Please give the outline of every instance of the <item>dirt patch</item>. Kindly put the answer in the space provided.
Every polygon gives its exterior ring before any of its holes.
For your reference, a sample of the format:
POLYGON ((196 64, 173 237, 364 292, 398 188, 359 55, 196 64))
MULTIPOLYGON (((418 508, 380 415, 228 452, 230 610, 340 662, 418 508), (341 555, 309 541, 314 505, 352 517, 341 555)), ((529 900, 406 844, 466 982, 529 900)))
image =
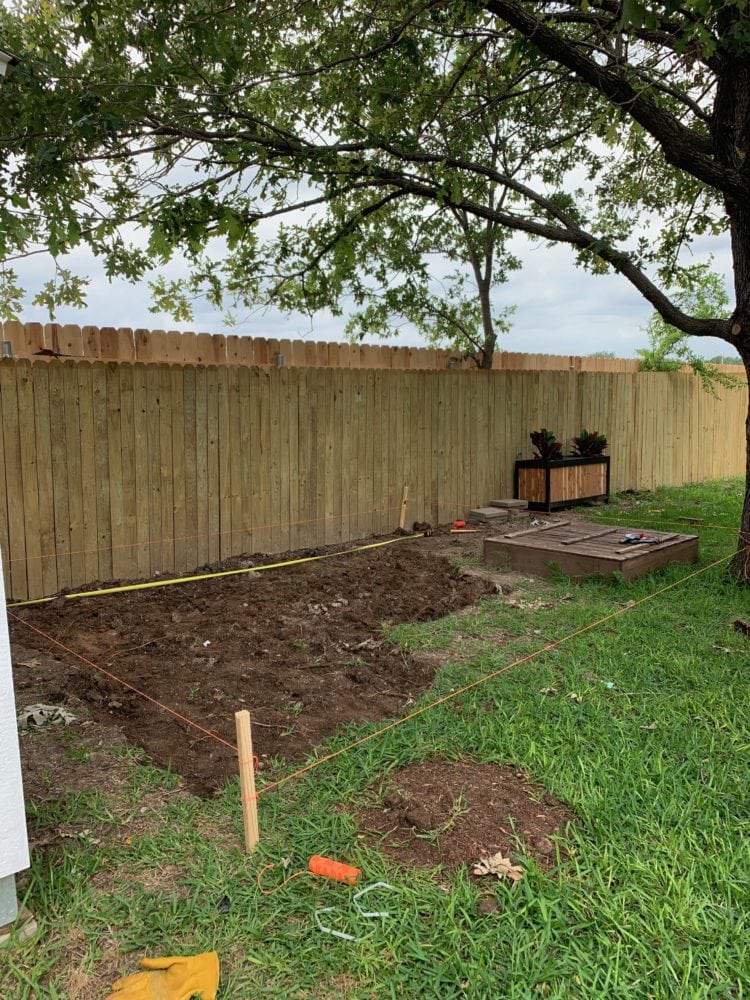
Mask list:
POLYGON ((136 755, 123 733, 112 724, 108 726, 88 720, 79 720, 69 726, 48 726, 34 732, 22 732, 20 742, 25 797, 30 807, 28 813, 29 842, 32 851, 77 844, 113 842, 142 836, 159 825, 170 804, 186 796, 175 780, 174 787, 165 787, 164 776, 158 774, 156 787, 152 787, 150 775, 142 775, 135 766, 136 755))
POLYGON ((544 871, 556 862, 556 848, 551 838, 577 817, 520 770, 502 766, 464 761, 431 760, 396 771, 372 790, 378 803, 360 814, 360 829, 365 836, 376 840, 379 848, 400 863, 415 867, 444 867, 454 869, 500 852, 516 860, 533 857, 544 871))
MULTIPOLYGON (((462 576, 451 563, 416 541, 272 571, 77 601, 59 601, 22 610, 21 617, 65 645, 233 744, 233 714, 244 706, 253 712, 255 751, 263 757, 300 758, 343 723, 368 721, 401 713, 433 679, 433 666, 409 661, 385 636, 382 625, 438 618, 470 604, 494 589, 485 579, 462 576)), ((15 622, 11 624, 18 704, 42 701, 63 705, 109 725, 115 724, 161 766, 170 766, 185 777, 188 787, 201 794, 214 789, 236 770, 234 752, 61 651, 52 651, 47 640, 15 622)))
POLYGON ((90 943, 87 936, 81 928, 74 926, 66 931, 66 948, 63 961, 56 968, 57 978, 66 985, 64 996, 81 1000, 99 1000, 110 993, 112 982, 126 974, 126 961, 131 961, 132 967, 136 965, 130 956, 124 960, 118 943, 109 935, 102 935, 97 942, 97 957, 93 964, 86 959, 90 949, 90 943))

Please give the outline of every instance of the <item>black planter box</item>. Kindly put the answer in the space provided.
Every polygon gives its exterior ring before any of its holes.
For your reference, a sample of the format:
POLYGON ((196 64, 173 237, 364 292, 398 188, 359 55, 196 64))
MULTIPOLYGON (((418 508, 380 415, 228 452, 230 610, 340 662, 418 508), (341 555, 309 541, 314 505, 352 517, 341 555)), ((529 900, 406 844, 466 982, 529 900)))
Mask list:
POLYGON ((572 506, 585 501, 608 499, 610 482, 610 457, 601 455, 583 457, 573 456, 551 461, 539 459, 519 460, 515 462, 514 479, 514 497, 528 501, 529 509, 548 512, 572 506))

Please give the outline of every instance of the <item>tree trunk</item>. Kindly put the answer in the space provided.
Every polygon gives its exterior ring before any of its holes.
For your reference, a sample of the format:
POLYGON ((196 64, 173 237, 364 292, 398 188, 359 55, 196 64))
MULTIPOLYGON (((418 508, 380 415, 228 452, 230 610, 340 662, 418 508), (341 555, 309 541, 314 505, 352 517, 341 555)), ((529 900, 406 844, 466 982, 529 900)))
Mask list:
MULTIPOLYGON (((731 574, 741 583, 750 583, 750 391, 749 389, 748 404, 748 411, 746 419, 746 460, 744 500, 740 524, 737 551, 730 565, 731 574)), ((750 343, 743 343, 739 349, 745 368, 748 384, 750 387, 750 343)))
POLYGON ((479 299, 481 308, 483 332, 483 347, 478 368, 487 370, 492 368, 495 347, 497 339, 492 318, 489 282, 479 281, 479 299))
MULTIPOLYGON (((750 58, 744 46, 738 44, 737 28, 747 29, 748 15, 740 6, 724 5, 718 16, 721 68, 717 80, 717 87, 711 123, 711 132, 716 159, 727 168, 745 175, 747 193, 742 198, 725 191, 724 202, 730 225, 736 305, 729 324, 730 334, 726 339, 739 351, 750 385, 750 164, 747 154, 750 143, 750 58)), ((746 424, 746 458, 745 493, 738 540, 738 548, 731 565, 732 573, 739 582, 750 583, 750 403, 746 424)))

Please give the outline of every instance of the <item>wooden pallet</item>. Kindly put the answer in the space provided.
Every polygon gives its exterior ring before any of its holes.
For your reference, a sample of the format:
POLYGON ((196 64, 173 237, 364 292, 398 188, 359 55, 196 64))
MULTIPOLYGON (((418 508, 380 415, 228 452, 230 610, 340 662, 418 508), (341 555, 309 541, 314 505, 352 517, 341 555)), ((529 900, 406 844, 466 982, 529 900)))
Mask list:
POLYGON ((596 575, 607 576, 619 572, 628 581, 660 568, 671 562, 694 563, 698 556, 698 536, 646 530, 632 527, 595 524, 581 521, 562 520, 541 526, 512 531, 484 540, 484 562, 492 566, 506 566, 510 562, 511 567, 520 572, 548 577, 554 567, 575 579, 596 575), (646 536, 660 539, 656 544, 631 545, 623 543, 624 535, 643 531, 646 536))

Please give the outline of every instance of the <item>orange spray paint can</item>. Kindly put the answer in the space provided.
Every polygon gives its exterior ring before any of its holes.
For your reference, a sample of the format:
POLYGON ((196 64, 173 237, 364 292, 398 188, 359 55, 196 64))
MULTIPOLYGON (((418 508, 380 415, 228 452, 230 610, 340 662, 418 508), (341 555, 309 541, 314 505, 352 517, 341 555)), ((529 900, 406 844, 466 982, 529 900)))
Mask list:
POLYGON ((356 884, 358 878, 362 873, 360 869, 322 856, 315 855, 310 858, 307 869, 313 874, 352 885, 356 884))

